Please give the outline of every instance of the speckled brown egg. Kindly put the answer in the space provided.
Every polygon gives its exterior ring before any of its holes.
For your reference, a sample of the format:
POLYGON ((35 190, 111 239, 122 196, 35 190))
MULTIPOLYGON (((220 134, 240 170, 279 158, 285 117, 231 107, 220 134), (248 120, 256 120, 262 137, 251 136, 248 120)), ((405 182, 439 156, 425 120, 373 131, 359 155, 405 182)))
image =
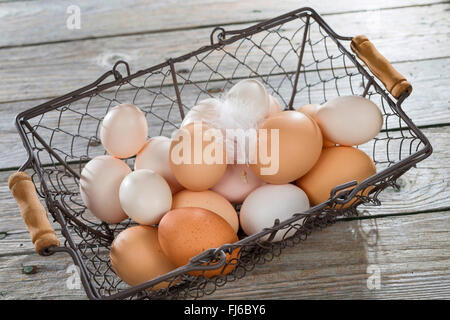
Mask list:
MULTIPOLYGON (((161 220, 158 227, 158 237, 162 250, 172 263, 178 267, 187 264, 191 258, 199 254, 208 249, 220 247, 225 244, 231 244, 239 240, 232 227, 220 216, 208 210, 201 208, 189 207, 191 208, 181 208, 172 210, 165 214, 161 220)), ((233 270, 235 265, 231 264, 221 269, 206 271, 204 275, 209 277, 220 274, 227 274, 233 270)), ((227 257, 228 261, 236 257, 237 249, 232 254, 227 257)), ((190 272, 196 275, 202 272, 190 272)))
MULTIPOLYGON (((126 229, 118 234, 111 245, 110 258, 111 264, 113 269, 123 281, 132 286, 140 284, 165 274, 175 269, 175 265, 168 259, 161 249, 158 239, 158 232, 155 227, 147 226, 134 226, 126 229)), ((151 289, 158 289, 168 287, 168 282, 160 282, 151 289)))
POLYGON ((222 196, 214 191, 208 190, 198 192, 187 190, 183 190, 173 195, 172 205, 172 209, 188 207, 195 207, 207 209, 219 215, 228 222, 235 232, 237 233, 239 226, 239 219, 236 211, 230 202, 222 196))

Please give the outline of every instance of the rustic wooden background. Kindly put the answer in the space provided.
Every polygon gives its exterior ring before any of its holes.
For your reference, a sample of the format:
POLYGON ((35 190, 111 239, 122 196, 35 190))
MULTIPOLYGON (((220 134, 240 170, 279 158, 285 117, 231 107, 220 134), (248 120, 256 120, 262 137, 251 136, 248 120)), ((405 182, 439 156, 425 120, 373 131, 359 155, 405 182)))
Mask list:
POLYGON ((86 299, 83 289, 70 291, 65 284, 69 276, 67 269, 72 263, 68 256, 59 254, 44 258, 34 252, 29 236, 7 186, 7 179, 27 158, 13 123, 14 116, 21 111, 91 82, 110 68, 116 60, 125 59, 136 71, 207 44, 210 31, 217 25, 238 27, 242 24, 264 20, 304 6, 314 7, 340 35, 366 34, 378 48, 413 85, 414 91, 405 103, 405 109, 414 122, 419 125, 434 147, 434 154, 401 177, 399 191, 388 190, 382 195, 383 206, 369 210, 363 218, 338 223, 322 231, 314 233, 307 241, 294 248, 287 249, 270 263, 260 266, 240 281, 230 283, 206 298, 223 299, 392 299, 450 299, 450 95, 449 91, 450 57, 450 2, 433 0, 299 1, 196 0, 144 1, 140 0, 120 1, 20 1, 0 0, 0 299, 86 299), (66 28, 67 7, 73 3, 81 8, 81 30, 70 30, 66 28), (380 288, 371 289, 366 283, 375 270, 380 270, 380 288))

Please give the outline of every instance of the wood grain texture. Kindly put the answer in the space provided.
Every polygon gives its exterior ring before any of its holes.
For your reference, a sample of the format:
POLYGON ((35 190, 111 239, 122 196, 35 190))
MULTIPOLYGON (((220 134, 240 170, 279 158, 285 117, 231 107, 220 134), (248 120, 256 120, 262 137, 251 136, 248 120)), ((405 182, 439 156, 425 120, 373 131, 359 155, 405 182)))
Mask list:
MULTIPOLYGON (((54 97, 69 92, 94 81, 106 71, 111 69, 114 63, 119 60, 125 60, 130 64, 132 72, 150 67, 164 61, 170 57, 176 57, 189 52, 209 43, 210 28, 204 29, 184 30, 163 34, 135 35, 135 36, 88 40, 45 45, 37 47, 20 47, 0 50, 0 60, 2 64, 0 75, 4 82, 0 89, 0 102, 35 99, 45 97, 54 97)), ((448 8, 449 4, 439 4, 431 6, 400 9, 383 10, 383 19, 377 23, 369 23, 366 15, 359 13, 346 13, 327 17, 327 22, 337 32, 344 35, 354 35, 355 31, 366 34, 374 43, 380 52, 392 63, 400 61, 435 58, 448 56, 448 50, 445 45, 447 38, 449 19, 446 15, 442 16, 442 11, 448 8), (405 30, 400 34, 385 31, 394 29, 405 30), (406 46, 409 50, 398 50, 406 46), (349 22, 343 25, 341 21, 349 22), (402 17, 408 16, 407 20, 402 17)), ((231 29, 239 29, 247 25, 236 25, 231 29)), ((318 50, 323 54, 325 49, 319 46, 318 50)), ((287 45, 283 41, 280 46, 287 45)))
POLYGON ((165 30, 197 28, 206 26, 231 24, 268 19, 308 5, 324 15, 353 11, 376 10, 387 8, 420 5, 427 5, 440 2, 436 0, 403 0, 395 2, 384 0, 357 2, 349 0, 337 2, 332 1, 326 2, 308 0, 300 2, 293 0, 277 2, 265 0, 259 1, 257 6, 252 0, 225 0, 220 2, 209 0, 182 1, 178 0, 163 1, 137 0, 128 1, 126 6, 119 0, 110 1, 106 4, 102 2, 94 2, 87 0, 44 1, 45 7, 42 1, 8 2, 1 4, 1 9, 4 13, 0 22, 0 30, 4 31, 7 36, 0 38, 0 47, 11 46, 18 46, 48 42, 56 42, 90 38, 109 37, 129 34, 158 32, 165 30), (81 28, 70 30, 65 24, 70 15, 66 10, 71 4, 80 7, 81 17, 81 28))
MULTIPOLYGON (((413 93, 404 104, 405 110, 415 123, 429 128, 422 129, 434 147, 434 154, 399 178, 400 190, 387 189, 381 194, 382 207, 364 208, 372 218, 341 222, 313 234, 299 246, 287 249, 270 263, 258 267, 242 279, 219 289, 207 299, 450 299, 450 253, 448 248, 450 203, 450 147, 449 66, 449 2, 433 0, 365 1, 307 1, 299 5, 312 5, 337 33, 345 35, 366 34, 379 50, 413 85, 413 93), (366 284, 371 271, 367 267, 379 268, 381 275, 381 289, 369 290, 366 284)), ((299 7, 298 1, 259 1, 256 9, 254 1, 227 0, 223 1, 203 0, 153 2, 141 0, 128 1, 126 6, 114 0, 105 4, 84 0, 50 2, 0 0, 0 29, 3 36, 0 40, 1 79, 0 100, 0 299, 86 299, 83 289, 68 290, 66 282, 72 274, 67 272, 73 261, 66 255, 58 254, 44 258, 35 254, 30 237, 7 186, 7 178, 25 159, 25 153, 13 124, 13 118, 19 112, 93 81, 120 59, 128 61, 134 72, 208 44, 210 33, 214 25, 225 25, 227 30, 238 29, 299 7), (82 29, 70 31, 65 27, 68 4, 79 4, 82 10, 82 29), (23 267, 34 268, 35 273, 25 274, 23 267)), ((186 87, 182 94, 188 105, 196 97, 195 90, 186 87)), ((199 68, 193 81, 205 81, 210 75, 210 71, 199 68)), ((162 115, 171 103, 157 100, 154 111, 162 115)), ((104 113, 104 103, 93 104, 96 115, 104 113)), ((311 100, 321 99, 321 90, 311 90, 311 100)), ((235 66, 232 62, 224 61, 223 71, 235 66)), ((73 130, 92 130, 92 122, 86 121, 87 127, 73 130)), ((53 125, 58 118, 48 114, 47 120, 53 125)), ((289 51, 287 43, 280 43, 280 51, 289 51)), ((79 114, 66 119, 76 124, 79 114)), ((263 64, 261 71, 270 71, 271 65, 263 64)), ((183 67, 178 68, 180 77, 186 76, 183 67)), ((52 223, 60 238, 60 225, 52 223)), ((323 56, 326 52, 320 47, 315 53, 323 56)), ((286 63, 291 64, 295 56, 288 56, 286 63)), ((119 99, 129 99, 124 90, 119 99)), ((255 62, 258 57, 251 54, 249 60, 255 62)), ((370 153, 370 145, 362 149, 370 153)), ((55 146, 62 142, 55 138, 55 146)), ((105 94, 114 97, 114 91, 105 94)), ((287 35, 293 31, 287 27, 287 35)))
MULTIPOLYGON (((312 233, 306 241, 295 247, 285 249, 279 257, 268 263, 258 266, 243 278, 218 289, 211 295, 204 297, 208 299, 410 299, 450 299, 450 249, 445 245, 450 235, 450 212, 443 212, 342 222, 337 223, 323 230, 312 233), (367 285, 368 279, 378 267, 381 278, 379 289, 370 290, 367 285)), ((68 255, 58 254, 45 258, 32 254, 1 257, 0 269, 0 299, 86 299, 83 290, 68 290, 66 283, 72 274, 66 272, 72 263, 68 255), (37 266, 37 273, 28 275, 22 273, 23 266, 37 266)))
POLYGON ((449 248, 442 245, 442 241, 447 242, 448 236, 449 212, 443 212, 391 218, 371 219, 340 223, 313 234, 303 243, 297 247, 287 249, 270 263, 254 270, 249 276, 216 291, 213 297, 219 299, 399 299, 431 299, 435 297, 450 299, 449 248), (367 286, 367 280, 372 273, 368 267, 379 268, 381 279, 381 289, 369 290, 367 286))

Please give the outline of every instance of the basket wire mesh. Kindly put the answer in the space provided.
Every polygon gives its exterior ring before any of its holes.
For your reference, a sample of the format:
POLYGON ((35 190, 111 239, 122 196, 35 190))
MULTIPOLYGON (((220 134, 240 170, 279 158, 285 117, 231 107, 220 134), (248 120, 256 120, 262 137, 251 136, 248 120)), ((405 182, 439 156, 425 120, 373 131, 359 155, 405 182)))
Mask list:
MULTIPOLYGON (((387 187, 395 187, 397 178, 432 152, 428 141, 401 109, 401 104, 406 97, 400 97, 396 102, 342 44, 352 38, 337 35, 313 9, 303 8, 279 17, 239 30, 214 29, 211 34, 211 44, 193 52, 132 74, 127 63, 121 60, 109 71, 92 84, 21 113, 17 118, 17 126, 29 155, 21 170, 29 169, 39 194, 45 201, 50 213, 61 226, 61 232, 65 239, 64 246, 50 249, 48 254, 61 251, 69 253, 80 268, 81 278, 88 297, 94 299, 165 299, 170 298, 195 299, 211 293, 217 288, 242 277, 256 266, 267 262, 281 254, 283 248, 293 246, 306 239, 313 230, 326 227, 341 217, 358 215, 358 205, 380 205, 378 194, 387 187), (378 136, 371 141, 358 147, 371 156, 377 167, 377 174, 357 185, 352 182, 339 186, 332 190, 328 201, 284 221, 274 221, 274 226, 250 237, 240 234, 239 242, 208 250, 192 260, 190 264, 138 286, 129 287, 114 273, 109 260, 109 251, 112 239, 121 231, 133 224, 130 220, 117 224, 105 224, 95 218, 84 205, 79 192, 79 176, 85 163, 96 156, 107 154, 99 140, 100 123, 110 108, 122 103, 131 103, 140 107, 149 122, 149 136, 165 135, 170 137, 172 131, 178 128, 185 114, 202 99, 220 96, 238 81, 253 77, 264 84, 268 92, 277 98, 286 109, 312 103, 321 104, 337 96, 348 95, 362 95, 378 104, 383 114, 383 127, 378 136), (190 275, 188 271, 223 268, 230 264, 236 265, 231 273, 212 277, 190 275), (295 235, 278 242, 272 242, 275 233, 284 229, 295 229, 295 235), (236 259, 226 260, 226 254, 239 249, 236 259), (164 289, 152 290, 154 285, 165 283, 164 289), (352 200, 352 206, 342 210, 342 204, 352 200), (125 69, 127 76, 122 76, 118 69, 125 69), (271 235, 265 242, 260 239, 267 234, 271 235)), ((130 158, 126 162, 132 167, 134 159, 130 158)))

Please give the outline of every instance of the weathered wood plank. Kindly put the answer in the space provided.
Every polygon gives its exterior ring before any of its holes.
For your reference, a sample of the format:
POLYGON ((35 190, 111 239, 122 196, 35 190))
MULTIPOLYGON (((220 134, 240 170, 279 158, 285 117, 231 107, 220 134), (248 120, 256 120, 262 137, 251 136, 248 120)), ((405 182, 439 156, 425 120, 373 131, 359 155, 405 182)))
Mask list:
POLYGON ((83 288, 78 289, 72 285, 70 290, 67 285, 67 281, 70 281, 71 271, 70 267, 73 263, 69 256, 64 254, 56 254, 47 258, 41 257, 35 253, 22 255, 14 256, 0 258, 0 300, 19 299, 42 299, 46 300, 51 299, 62 299, 66 300, 73 299, 86 299, 86 295, 83 288), (37 267, 35 274, 27 274, 23 273, 23 267, 37 267))
MULTIPOLYGON (((450 74, 449 58, 399 63, 394 66, 407 77, 414 86, 413 92, 404 104, 404 108, 408 115, 417 125, 422 126, 450 123, 449 100, 448 86, 450 74), (432 112, 424 112, 424 110, 432 110, 432 112)), ((172 87, 161 90, 174 101, 163 99, 154 99, 155 95, 143 90, 136 96, 136 90, 124 90, 115 96, 114 92, 101 95, 108 99, 98 97, 89 101, 87 98, 70 106, 79 113, 65 111, 62 120, 62 128, 68 132, 85 136, 96 135, 98 120, 103 117, 110 103, 109 99, 115 99, 121 102, 134 102, 139 106, 163 118, 167 117, 169 110, 172 106, 170 119, 176 124, 179 115, 175 100, 175 95, 172 87), (78 127, 82 114, 86 112, 85 105, 89 102, 88 113, 96 118, 84 117, 82 127, 78 127), (153 108, 145 107, 153 103, 153 108)), ((1 132, 0 149, 0 168, 19 167, 26 159, 26 152, 23 147, 13 121, 16 114, 30 107, 41 103, 46 100, 32 100, 32 101, 9 103, 2 104, 0 110, 0 128, 1 132)), ((200 91, 194 85, 185 87, 181 92, 182 100, 186 106, 192 106, 198 97, 200 91)), ((72 142, 69 136, 60 133, 53 136, 52 143, 68 153, 72 142)), ((55 111, 47 114, 42 121, 50 128, 58 127, 60 113, 55 111)), ((162 121, 149 113, 148 118, 151 135, 158 135, 162 121)), ((323 90, 321 85, 312 88, 310 94, 312 102, 319 103, 323 100, 323 90)), ((81 139, 75 141, 75 149, 70 150, 78 155, 85 154, 87 140, 81 139)), ((343 80, 339 86, 341 94, 350 94, 349 81, 343 80)), ((284 86, 279 92, 284 101, 288 101, 290 93, 290 86, 284 86)), ((308 95, 304 92, 299 92, 296 104, 308 103, 308 95)), ((389 128, 396 128, 399 124, 395 117, 390 117, 389 122, 389 128)), ((51 130, 40 130, 43 137, 49 139, 51 130)), ((317 73, 309 73, 308 77, 313 83, 317 78, 317 73)), ((216 82, 208 86, 212 88, 222 86, 224 82, 216 82)), ((173 125, 165 124, 165 133, 174 129, 173 125)), ((362 91, 359 85, 360 78, 355 80, 356 89, 362 91)), ((336 90, 330 89, 328 95, 336 95, 336 90)), ((90 147, 92 151, 102 147, 90 147)), ((200 99, 207 98, 204 94, 200 99)), ((375 101, 378 105, 381 101, 375 101)), ((278 80, 274 79, 275 85, 278 80)))
POLYGON ((283 1, 279 3, 271 1, 259 1, 257 6, 253 1, 244 1, 228 0, 219 2, 208 0, 186 1, 165 1, 161 2, 136 0, 128 1, 126 7, 118 0, 110 1, 106 4, 99 2, 93 3, 87 0, 46 1, 44 6, 42 2, 35 1, 17 2, 7 2, 1 4, 2 16, 0 27, 5 36, 0 39, 0 47, 26 45, 47 42, 54 42, 90 38, 108 37, 120 35, 157 32, 164 30, 195 28, 214 25, 232 24, 267 19, 297 9, 301 6, 311 6, 324 15, 353 11, 376 10, 388 8, 419 5, 421 6, 440 2, 436 0, 401 0, 394 3, 386 0, 356 1, 348 0, 337 2, 330 2, 304 1, 300 4, 295 0, 283 1), (77 5, 80 9, 80 29, 69 29, 66 24, 70 14, 67 10, 70 5, 77 5))
MULTIPOLYGON (((434 152, 429 158, 423 161, 399 178, 398 183, 401 189, 397 190, 390 188, 383 191, 380 196, 381 206, 377 207, 360 207, 361 211, 367 210, 369 215, 385 215, 408 214, 423 211, 442 210, 450 208, 450 146, 450 127, 423 129, 424 133, 435 147, 434 152)), ((0 255, 13 255, 24 250, 30 253, 34 250, 28 233, 23 223, 16 204, 9 191, 7 184, 8 177, 12 171, 0 172, 0 204, 2 209, 0 213, 0 232, 7 232, 6 236, 0 242, 0 255)), ((54 228, 59 231, 59 227, 55 222, 54 228)))
MULTIPOLYGON (((243 278, 219 288, 211 295, 204 297, 208 299, 423 299, 450 299, 450 250, 448 244, 450 225, 449 212, 440 212, 396 217, 340 222, 323 230, 312 233, 306 241, 295 247, 285 249, 279 257, 275 257, 273 261, 257 267, 243 278), (376 271, 380 272, 380 288, 371 290, 367 283, 376 271)), ((69 290, 66 284, 71 274, 66 272, 72 263, 68 255, 58 254, 45 258, 32 254, 2 257, 0 267, 0 299, 86 299, 83 290, 69 290), (37 272, 33 274, 22 274, 23 266, 37 266, 37 272)))
MULTIPOLYGON (((163 37, 159 34, 141 35, 60 43, 35 47, 23 47, 0 50, 0 60, 4 62, 0 74, 3 84, 0 90, 0 102, 34 99, 61 95, 93 81, 106 71, 118 60, 123 59, 129 62, 133 72, 163 62, 169 57, 175 57, 208 44, 210 29, 185 30, 167 33, 163 37), (45 85, 41 83, 45 76, 45 85)), ((445 45, 448 31, 448 17, 445 13, 448 3, 424 7, 414 7, 401 10, 383 10, 382 23, 368 23, 368 17, 358 12, 328 16, 328 22, 331 27, 337 26, 336 32, 346 35, 353 35, 357 29, 358 33, 366 33, 374 42, 379 50, 392 62, 420 59, 428 59, 448 56, 448 51, 445 45), (396 33, 385 31, 394 29, 403 31, 396 33), (398 50, 405 47, 409 50, 398 50), (349 21, 345 25, 340 22, 349 21), (402 18, 408 16, 408 21, 402 18)), ((208 79, 212 71, 205 68, 203 79, 201 71, 196 71, 195 81, 208 79)), ((291 48, 284 40, 277 51, 283 53, 291 48)), ((319 56, 324 55, 325 48, 319 44, 317 48, 319 56)), ((230 70, 226 62, 221 66, 221 70, 230 70)), ((251 53, 248 59, 262 59, 251 53)), ((232 29, 239 29, 247 25, 235 25, 232 29)), ((234 69, 236 60, 229 62, 234 69)), ((195 60, 191 60, 188 64, 191 68, 195 60)), ((277 38, 269 40, 275 44, 277 38)), ((294 69, 296 64, 288 64, 294 69)), ((291 59, 296 55, 290 55, 291 59)))
POLYGON ((449 285, 450 283, 448 237, 449 216, 447 212, 378 219, 371 219, 340 223, 311 235, 305 242, 297 247, 288 249, 270 263, 254 270, 251 275, 217 290, 212 297, 219 299, 391 299, 415 299, 450 298, 449 285), (368 280, 374 270, 380 270, 380 289, 370 290, 367 285, 368 280))

